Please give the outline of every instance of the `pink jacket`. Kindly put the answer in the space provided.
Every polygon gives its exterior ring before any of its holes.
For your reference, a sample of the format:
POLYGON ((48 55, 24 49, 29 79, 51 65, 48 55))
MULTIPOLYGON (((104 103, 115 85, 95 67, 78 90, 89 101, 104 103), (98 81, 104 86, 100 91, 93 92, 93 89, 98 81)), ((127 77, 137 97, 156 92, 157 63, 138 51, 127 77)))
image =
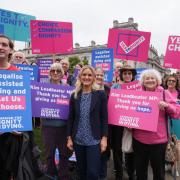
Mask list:
MULTIPOLYGON (((160 109, 158 123, 157 128, 157 132, 153 132, 142 130, 137 129, 133 129, 133 137, 140 142, 146 144, 157 144, 164 143, 168 141, 167 134, 167 124, 165 111, 161 110, 160 109)), ((176 104, 175 100, 169 92, 170 91, 165 90, 165 101, 170 104, 169 105, 167 109, 166 107, 166 111, 168 115, 169 116, 173 118, 180 118, 180 106, 176 104)), ((157 87, 156 92, 162 92, 162 101, 164 100, 163 96, 163 92, 164 90, 161 86, 157 87)))

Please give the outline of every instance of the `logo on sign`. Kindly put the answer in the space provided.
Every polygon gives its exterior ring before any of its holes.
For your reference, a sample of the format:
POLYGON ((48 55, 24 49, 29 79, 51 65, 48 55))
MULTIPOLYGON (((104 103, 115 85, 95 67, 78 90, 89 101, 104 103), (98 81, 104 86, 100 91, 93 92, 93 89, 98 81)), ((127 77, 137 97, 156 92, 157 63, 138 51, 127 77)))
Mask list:
POLYGON ((119 33, 118 36, 117 50, 117 54, 121 55, 132 56, 137 57, 138 55, 138 49, 140 45, 141 44, 145 41, 145 37, 140 35, 130 34, 119 33))

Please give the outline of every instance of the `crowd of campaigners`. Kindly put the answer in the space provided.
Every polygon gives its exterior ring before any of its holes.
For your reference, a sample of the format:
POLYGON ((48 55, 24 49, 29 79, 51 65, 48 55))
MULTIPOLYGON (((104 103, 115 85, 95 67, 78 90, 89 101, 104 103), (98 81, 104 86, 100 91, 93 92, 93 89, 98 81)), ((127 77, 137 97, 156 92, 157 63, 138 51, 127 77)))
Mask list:
MULTIPOLYGON (((104 84, 104 72, 100 67, 94 68, 88 65, 83 66, 80 62, 74 69, 78 69, 78 76, 75 77, 69 73, 69 63, 67 59, 57 59, 51 66, 49 70, 49 83, 60 85, 68 85, 76 87, 70 98, 69 109, 69 117, 67 121, 59 119, 53 119, 43 118, 38 126, 41 126, 43 144, 44 144, 46 160, 46 172, 42 172, 39 165, 39 161, 40 151, 34 139, 33 131, 27 132, 22 132, 14 131, 10 133, 0 133, 0 180, 30 180, 43 179, 70 180, 68 163, 73 151, 75 151, 78 179, 83 180, 103 180, 107 179, 107 163, 112 153, 113 160, 114 174, 116 180, 122 180, 124 169, 126 169, 129 180, 148 180, 148 171, 149 161, 152 168, 153 176, 153 180, 165 180, 165 153, 168 140, 167 115, 172 118, 180 119, 180 107, 178 103, 180 96, 180 69, 175 73, 162 78, 160 73, 156 70, 152 69, 148 69, 143 71, 140 76, 141 91, 161 92, 162 96, 159 102, 159 114, 157 128, 156 132, 147 131, 138 129, 125 129, 132 131, 133 141, 133 153, 122 153, 122 138, 125 127, 108 124, 108 100, 111 88, 120 89, 122 84, 134 81, 137 73, 136 69, 127 64, 123 65, 119 62, 116 63, 114 73, 114 82, 110 84, 104 84), (57 147, 60 154, 59 164, 58 169, 55 163, 54 156, 57 147)), ((11 40, 6 36, 0 34, 0 70, 5 70, 20 71, 13 64, 19 63, 22 64, 29 64, 22 52, 17 52, 13 53, 14 46, 11 40)))

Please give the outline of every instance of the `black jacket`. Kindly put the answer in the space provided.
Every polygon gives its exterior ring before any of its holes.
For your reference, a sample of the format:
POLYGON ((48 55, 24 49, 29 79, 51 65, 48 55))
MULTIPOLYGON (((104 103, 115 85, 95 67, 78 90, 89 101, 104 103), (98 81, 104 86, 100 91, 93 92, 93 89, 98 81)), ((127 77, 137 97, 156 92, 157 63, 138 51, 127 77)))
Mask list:
MULTIPOLYGON (((90 109, 90 123, 93 137, 98 140, 101 139, 102 136, 107 136, 108 134, 108 120, 107 103, 107 99, 106 95, 104 91, 92 91, 92 95, 90 109)), ((78 127, 78 125, 80 117, 80 109, 81 95, 82 93, 80 92, 77 97, 77 99, 74 98, 74 92, 71 96, 70 103, 69 117, 68 122, 68 129, 67 136, 71 136, 72 138, 76 135, 78 127)))

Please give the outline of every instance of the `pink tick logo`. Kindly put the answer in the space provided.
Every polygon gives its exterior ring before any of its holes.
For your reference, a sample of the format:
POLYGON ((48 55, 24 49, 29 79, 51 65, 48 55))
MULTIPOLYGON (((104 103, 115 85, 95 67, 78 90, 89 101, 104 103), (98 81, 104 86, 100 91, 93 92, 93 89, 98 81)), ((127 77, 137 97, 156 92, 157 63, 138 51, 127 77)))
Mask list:
POLYGON ((124 60, 133 60, 137 61, 146 62, 148 59, 148 54, 150 39, 150 34, 151 33, 147 32, 134 31, 128 30, 110 29, 109 32, 108 43, 108 47, 114 48, 114 53, 115 58, 118 58, 124 60))

